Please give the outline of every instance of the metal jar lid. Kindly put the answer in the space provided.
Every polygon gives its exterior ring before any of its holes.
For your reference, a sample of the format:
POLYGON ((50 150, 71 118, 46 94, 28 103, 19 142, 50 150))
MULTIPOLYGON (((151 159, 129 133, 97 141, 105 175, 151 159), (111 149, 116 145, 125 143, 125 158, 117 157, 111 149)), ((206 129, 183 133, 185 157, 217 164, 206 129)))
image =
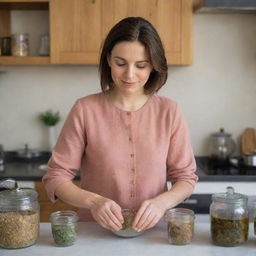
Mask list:
POLYGON ((245 195, 239 193, 235 193, 233 187, 229 186, 228 188, 227 186, 227 192, 225 193, 217 193, 212 195, 212 200, 223 203, 228 203, 232 204, 239 203, 243 203, 248 201, 248 197, 245 195))

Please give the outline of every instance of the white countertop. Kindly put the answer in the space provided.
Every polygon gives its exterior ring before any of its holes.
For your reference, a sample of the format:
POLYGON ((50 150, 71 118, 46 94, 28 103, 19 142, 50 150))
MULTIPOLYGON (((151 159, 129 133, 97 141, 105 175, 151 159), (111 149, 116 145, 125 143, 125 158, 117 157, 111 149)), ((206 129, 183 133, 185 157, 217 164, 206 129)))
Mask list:
POLYGON ((50 223, 41 223, 40 230, 40 237, 36 244, 27 248, 12 250, 4 249, 0 249, 0 256, 72 256, 138 256, 165 256, 177 255, 196 256, 200 255, 215 256, 256 256, 256 236, 254 236, 253 227, 253 223, 250 223, 249 240, 244 244, 237 247, 220 247, 212 244, 210 236, 210 228, 209 215, 199 216, 197 214, 196 218, 194 239, 191 244, 182 246, 172 245, 167 242, 167 236, 166 223, 160 223, 152 229, 147 231, 140 236, 133 238, 121 238, 114 235, 109 231, 102 228, 97 224, 92 222, 80 222, 79 225, 78 238, 74 245, 69 247, 54 247, 51 232, 50 223))

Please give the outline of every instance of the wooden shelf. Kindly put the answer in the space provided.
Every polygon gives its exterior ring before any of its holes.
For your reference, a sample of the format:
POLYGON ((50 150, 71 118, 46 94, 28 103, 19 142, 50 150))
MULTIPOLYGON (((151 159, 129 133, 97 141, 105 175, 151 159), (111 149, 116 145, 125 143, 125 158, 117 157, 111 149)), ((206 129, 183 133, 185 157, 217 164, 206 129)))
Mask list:
POLYGON ((7 10, 48 10, 49 8, 49 0, 32 0, 34 1, 26 0, 0 0, 0 9, 7 10))
POLYGON ((22 57, 10 56, 0 56, 0 65, 49 65, 50 63, 50 57, 48 56, 26 56, 22 57))

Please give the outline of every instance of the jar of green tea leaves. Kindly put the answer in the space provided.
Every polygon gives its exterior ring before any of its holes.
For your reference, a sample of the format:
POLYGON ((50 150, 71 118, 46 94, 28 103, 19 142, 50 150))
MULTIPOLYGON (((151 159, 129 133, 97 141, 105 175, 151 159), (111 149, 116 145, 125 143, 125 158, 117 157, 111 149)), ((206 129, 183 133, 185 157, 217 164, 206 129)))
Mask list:
POLYGON ((223 246, 236 246, 240 245, 246 241, 248 237, 249 221, 247 203, 248 197, 242 194, 235 193, 233 187, 227 187, 227 193, 219 193, 213 194, 212 198, 212 202, 210 207, 211 223, 211 234, 212 240, 216 245, 223 246))
POLYGON ((58 211, 51 214, 50 218, 52 230, 52 233, 55 245, 64 247, 65 246, 69 246, 73 245, 77 237, 77 226, 78 216, 76 212, 72 211, 58 211))

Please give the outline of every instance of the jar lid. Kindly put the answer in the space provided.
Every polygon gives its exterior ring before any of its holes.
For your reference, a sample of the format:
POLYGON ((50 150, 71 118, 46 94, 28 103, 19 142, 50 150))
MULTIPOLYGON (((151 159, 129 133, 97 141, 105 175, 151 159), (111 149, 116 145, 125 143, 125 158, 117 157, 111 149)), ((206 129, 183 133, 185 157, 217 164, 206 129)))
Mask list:
POLYGON ((219 202, 228 203, 236 203, 247 202, 248 198, 248 197, 244 195, 239 193, 235 193, 233 187, 230 186, 226 188, 227 190, 227 192, 225 193, 217 193, 212 195, 212 199, 219 202))
POLYGON ((38 194, 35 190, 28 188, 15 188, 17 189, 5 190, 0 192, 0 200, 3 201, 17 201, 22 200, 33 200, 37 199, 38 195, 38 194))
POLYGON ((224 129, 225 128, 220 128, 220 130, 218 132, 212 133, 212 136, 215 137, 229 137, 232 135, 230 133, 226 133, 224 129))

